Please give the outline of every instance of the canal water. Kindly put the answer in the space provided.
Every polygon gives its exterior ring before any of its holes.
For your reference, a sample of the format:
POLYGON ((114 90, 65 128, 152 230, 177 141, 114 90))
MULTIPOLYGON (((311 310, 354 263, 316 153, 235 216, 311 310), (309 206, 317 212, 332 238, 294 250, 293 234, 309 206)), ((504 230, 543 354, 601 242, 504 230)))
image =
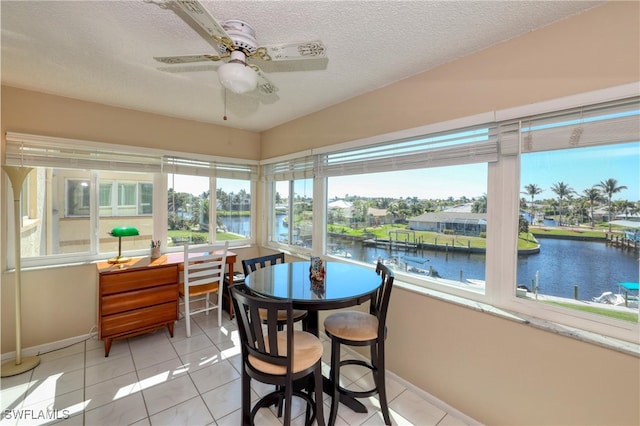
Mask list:
MULTIPOLYGON (((601 242, 589 242, 574 240, 550 239, 539 239, 541 250, 536 254, 518 256, 517 275, 518 284, 533 288, 532 284, 538 272, 539 293, 559 297, 574 298, 574 286, 578 286, 578 299, 590 300, 606 291, 618 292, 618 282, 639 281, 639 265, 637 253, 608 246, 601 242)), ((408 252, 378 247, 365 247, 361 243, 346 239, 330 238, 328 242, 328 248, 338 250, 337 253, 349 253, 351 259, 367 263, 375 263, 378 258, 389 259, 394 257, 420 273, 436 272, 440 277, 453 280, 479 279, 485 280, 485 255, 427 250, 408 252)), ((233 221, 223 221, 230 231, 248 236, 250 226, 248 218, 233 218, 233 221)), ((280 227, 276 233, 285 233, 287 228, 281 226, 282 220, 277 220, 280 227)))

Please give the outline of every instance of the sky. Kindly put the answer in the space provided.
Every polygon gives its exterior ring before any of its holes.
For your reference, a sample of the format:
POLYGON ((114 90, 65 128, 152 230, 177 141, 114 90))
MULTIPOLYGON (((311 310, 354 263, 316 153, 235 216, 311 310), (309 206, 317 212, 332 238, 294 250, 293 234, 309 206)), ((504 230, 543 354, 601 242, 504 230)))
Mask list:
MULTIPOLYGON (((616 178, 619 184, 628 188, 615 195, 613 199, 640 200, 640 143, 599 146, 595 147, 524 154, 522 159, 520 191, 524 192, 525 184, 535 184, 544 190, 535 199, 558 198, 551 190, 552 185, 562 181, 568 185, 581 195, 584 190, 610 178, 616 178)), ((487 163, 433 168, 398 172, 379 173, 374 175, 334 177, 329 179, 328 196, 330 200, 343 198, 347 195, 358 195, 366 197, 379 197, 400 198, 417 197, 421 199, 445 199, 451 196, 456 199, 465 196, 470 199, 479 197, 487 193, 487 163)), ((188 192, 198 195, 208 190, 208 177, 191 177, 187 178, 176 176, 175 189, 180 192, 188 192)), ((243 188, 249 193, 247 182, 228 179, 218 179, 226 192, 237 192, 243 188)), ((308 194, 312 195, 312 185, 309 183, 308 194)))
MULTIPOLYGON (((559 150, 522 154, 520 191, 524 192, 525 185, 537 184, 543 191, 535 199, 558 198, 551 189, 554 183, 564 182, 580 195, 584 195, 582 191, 610 178, 615 178, 620 186, 628 186, 626 189, 614 195, 613 200, 625 199, 634 202, 640 200, 640 143, 621 145, 608 145, 585 148, 559 150)), ((484 195, 487 191, 487 164, 473 164, 461 166, 433 168, 400 173, 396 172, 380 174, 376 177, 370 176, 361 179, 351 176, 330 179, 328 191, 329 199, 342 198, 347 194, 351 195, 355 194, 371 197, 382 197, 404 198, 416 196, 421 199, 445 199, 452 195, 455 199, 464 196, 471 199, 484 195)))
POLYGON ((600 182, 612 178, 617 179, 618 185, 628 187, 613 196, 613 200, 625 199, 634 202, 640 200, 640 143, 621 145, 606 145, 587 148, 551 151, 522 155, 521 192, 527 184, 536 184, 545 191, 536 197, 538 199, 557 198, 550 188, 555 184, 561 181, 567 184, 582 196, 583 191, 594 186, 600 182))

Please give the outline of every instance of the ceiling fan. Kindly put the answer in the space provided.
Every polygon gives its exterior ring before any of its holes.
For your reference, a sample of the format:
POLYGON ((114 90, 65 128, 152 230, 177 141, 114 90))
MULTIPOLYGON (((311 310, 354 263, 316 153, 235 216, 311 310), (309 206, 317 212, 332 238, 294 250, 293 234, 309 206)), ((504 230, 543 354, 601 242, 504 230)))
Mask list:
POLYGON ((223 87, 237 94, 243 94, 254 90, 258 87, 263 93, 270 94, 278 90, 266 77, 260 68, 248 60, 277 61, 302 60, 321 58, 326 57, 326 49, 321 41, 316 41, 259 46, 256 38, 255 31, 248 23, 238 19, 231 19, 224 21, 222 25, 196 0, 175 0, 176 4, 217 42, 218 55, 203 54, 199 55, 188 55, 164 57, 154 57, 157 61, 167 64, 180 64, 205 61, 227 61, 218 68, 219 80, 223 87))

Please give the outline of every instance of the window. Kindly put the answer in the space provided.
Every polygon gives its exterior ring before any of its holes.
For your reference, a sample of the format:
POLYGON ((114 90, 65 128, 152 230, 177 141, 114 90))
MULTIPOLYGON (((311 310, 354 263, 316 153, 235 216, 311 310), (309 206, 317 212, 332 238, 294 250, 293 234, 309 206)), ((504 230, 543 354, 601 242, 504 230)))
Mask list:
POLYGON ((498 161, 497 135, 494 126, 481 125, 431 133, 367 146, 350 148, 320 155, 318 173, 327 176, 327 225, 326 240, 327 254, 370 264, 382 261, 408 280, 425 285, 436 283, 466 291, 484 293, 487 238, 487 201, 488 163, 498 161))
POLYGON ((315 196, 313 173, 317 161, 313 156, 303 155, 304 156, 282 159, 266 164, 263 170, 265 179, 268 183, 268 191, 271 195, 271 206, 269 218, 269 241, 276 244, 282 244, 300 248, 306 253, 310 252, 313 247, 314 223, 314 214, 318 214, 314 209, 314 200, 315 196))
POLYGON ((252 189, 257 179, 257 165, 200 160, 178 157, 164 157, 164 168, 168 173, 168 245, 179 246, 188 243, 201 243, 225 240, 244 242, 252 238, 253 218, 253 205, 251 199, 252 189))
POLYGON ((414 279, 428 279, 474 291, 484 292, 485 271, 487 187, 487 163, 332 177, 328 177, 327 230, 327 254, 370 264, 381 260, 398 273, 410 275, 414 279))
MULTIPOLYGON (((118 251, 118 240, 108 234, 116 226, 133 226, 139 229, 140 236, 122 239, 122 250, 129 255, 147 255, 151 240, 161 240, 167 251, 178 250, 184 242, 197 243, 225 239, 243 242, 251 237, 253 210, 251 199, 252 189, 257 179, 257 164, 251 164, 167 156, 164 152, 131 147, 127 150, 121 146, 7 132, 6 164, 31 166, 33 170, 25 181, 22 207, 24 215, 21 231, 23 267, 93 260, 103 260, 118 251), (216 210, 208 207, 217 205, 217 194, 229 194, 231 202, 221 210, 221 217, 217 218, 216 210), (210 235, 210 228, 218 232, 210 235)), ((12 250, 6 250, 8 268, 14 264, 12 250)), ((13 244, 12 236, 8 235, 6 243, 13 244)))
POLYGON ((638 256, 635 239, 640 229, 640 182, 638 171, 640 160, 640 144, 637 133, 640 111, 636 101, 598 105, 522 120, 522 138, 521 177, 522 189, 520 238, 526 238, 537 245, 531 252, 519 253, 517 267, 518 295, 523 298, 572 310, 585 311, 604 317, 634 323, 638 323, 638 256))
POLYGON ((396 270, 399 282, 408 282, 511 311, 635 342, 639 339, 637 292, 638 275, 636 240, 640 241, 640 194, 638 172, 640 161, 640 106, 638 98, 628 98, 638 87, 615 89, 621 100, 602 104, 592 101, 603 94, 592 94, 464 119, 311 150, 295 155, 265 161, 265 178, 271 185, 270 242, 289 245, 290 251, 370 264, 382 259, 396 270), (313 180, 313 223, 316 227, 311 244, 299 247, 290 223, 295 217, 296 184, 313 180), (591 235, 592 228, 599 235, 594 242, 581 241, 591 235), (563 238, 547 238, 560 228, 563 238))
POLYGON ((169 174, 168 179, 168 242, 169 246, 181 246, 185 244, 202 244, 210 242, 209 231, 209 213, 210 177, 169 174))
POLYGON ((226 233, 240 238, 251 239, 253 225, 252 216, 252 199, 251 182, 247 180, 220 178, 216 178, 216 192, 217 190, 216 198, 217 202, 216 213, 216 224, 217 228, 226 233))
POLYGON ((274 193, 272 222, 272 241, 282 244, 291 245, 311 249, 313 241, 313 179, 301 179, 289 181, 277 181, 272 184, 274 193))

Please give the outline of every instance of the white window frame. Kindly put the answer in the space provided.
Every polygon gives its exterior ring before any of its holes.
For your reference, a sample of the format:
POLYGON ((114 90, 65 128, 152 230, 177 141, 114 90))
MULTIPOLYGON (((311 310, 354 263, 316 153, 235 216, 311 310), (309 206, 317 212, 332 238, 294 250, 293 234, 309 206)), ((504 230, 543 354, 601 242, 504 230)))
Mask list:
MULTIPOLYGON (((6 132, 7 147, 4 151, 3 164, 19 165, 48 168, 64 168, 88 170, 95 170, 91 173, 92 201, 90 208, 90 229, 91 247, 88 252, 44 256, 22 259, 23 268, 54 266, 59 266, 103 260, 111 253, 97 253, 99 217, 99 196, 97 170, 119 170, 137 173, 151 173, 153 177, 153 229, 154 239, 167 240, 167 171, 162 169, 167 157, 176 158, 199 165, 199 170, 210 176, 212 206, 215 206, 215 176, 250 180, 252 198, 251 213, 252 221, 251 239, 231 240, 230 246, 237 247, 255 243, 256 227, 256 203, 252 200, 256 193, 259 167, 257 161, 161 150, 98 142, 11 132, 6 132)), ((6 256, 6 268, 11 270, 15 266, 14 251, 8 248, 13 246, 13 233, 6 233, 2 242, 6 256)), ((130 250, 125 253, 130 256, 148 256, 148 250, 130 250)), ((168 252, 183 250, 181 247, 164 249, 168 252)), ((215 209, 209 218, 215 222, 215 209)), ((3 177, 6 189, 10 183, 3 177)), ((116 194, 112 194, 112 206, 115 201, 116 194)), ((135 191, 140 192, 139 181, 135 191)), ((136 210, 140 206, 137 199, 136 210)))
MULTIPOLYGON (((488 180, 487 197, 489 201, 487 214, 486 289, 484 294, 471 292, 443 285, 433 280, 415 278, 402 274, 398 281, 413 284, 484 303, 518 314, 541 320, 635 343, 640 343, 640 323, 631 323, 516 297, 517 257, 517 239, 520 195, 520 135, 518 131, 517 149, 505 145, 497 162, 488 162, 488 180)), ((633 97, 640 96, 640 83, 630 83, 625 85, 533 104, 450 121, 320 148, 279 158, 265 160, 260 164, 287 163, 294 164, 297 158, 335 152, 360 147, 373 146, 388 141, 407 139, 439 131, 453 130, 488 122, 501 123, 540 114, 565 110, 633 97)), ((314 182, 314 194, 323 202, 314 202, 314 226, 313 255, 325 255, 326 223, 326 178, 315 177, 314 182)), ((290 245, 284 248, 305 258, 309 253, 290 245)), ((266 244, 275 249, 282 249, 281 245, 267 239, 266 244)), ((267 223, 271 226, 271 213, 274 207, 269 203, 267 223)), ((272 192, 267 199, 273 202, 272 192)))

